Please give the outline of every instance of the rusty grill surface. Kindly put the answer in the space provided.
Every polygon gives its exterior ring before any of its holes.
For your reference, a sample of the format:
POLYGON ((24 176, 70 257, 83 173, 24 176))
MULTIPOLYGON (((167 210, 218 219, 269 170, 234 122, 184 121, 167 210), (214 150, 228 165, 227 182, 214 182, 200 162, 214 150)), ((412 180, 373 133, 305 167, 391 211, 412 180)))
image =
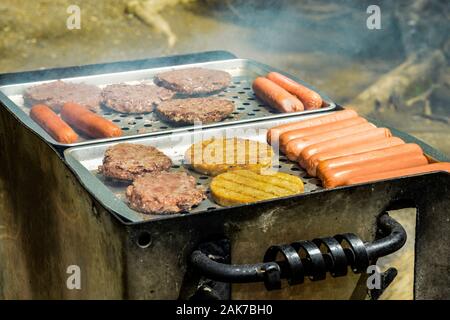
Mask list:
MULTIPOLYGON (((98 86, 102 88, 109 84, 123 83, 132 84, 137 84, 141 83, 152 84, 154 76, 161 72, 186 68, 201 67, 225 71, 231 74, 232 81, 228 89, 210 96, 234 101, 235 111, 222 121, 215 123, 204 125, 203 128, 210 128, 225 125, 243 123, 264 119, 272 119, 288 117, 293 115, 314 113, 332 110, 337 106, 322 92, 318 91, 328 106, 318 110, 312 110, 293 113, 281 113, 271 108, 256 98, 251 88, 253 80, 258 76, 264 75, 271 71, 279 71, 273 68, 251 60, 243 59, 232 59, 228 60, 180 65, 171 67, 155 68, 97 75, 60 79, 66 81, 76 83, 81 82, 98 86)), ((81 137, 79 142, 71 144, 62 144, 57 142, 29 118, 29 107, 24 105, 22 94, 28 87, 55 80, 1 86, 0 90, 15 106, 12 111, 26 116, 24 122, 30 126, 53 145, 70 147, 89 144, 93 141, 97 142, 117 140, 132 137, 165 134, 181 131, 194 126, 177 126, 161 120, 155 113, 137 114, 122 114, 102 106, 100 114, 120 126, 123 131, 123 137, 106 139, 89 139, 81 137)), ((291 76, 290 77, 307 86, 311 87, 302 81, 291 76)))
MULTIPOLYGON (((202 186, 207 191, 207 199, 188 212, 170 215, 152 215, 142 214, 129 208, 126 204, 125 191, 129 183, 107 178, 98 173, 98 166, 102 164, 103 157, 107 148, 117 143, 105 143, 88 146, 69 148, 64 153, 66 160, 82 181, 97 197, 105 206, 112 209, 126 219, 134 222, 171 217, 183 214, 193 214, 223 208, 214 202, 208 190, 212 177, 197 173, 189 168, 184 162, 184 155, 186 151, 193 143, 213 137, 219 138, 224 137, 228 138, 236 137, 265 142, 267 129, 279 124, 290 122, 312 117, 318 115, 304 115, 281 120, 274 120, 203 130, 196 130, 168 135, 126 140, 125 142, 149 145, 156 147, 172 159, 173 163, 171 171, 184 171, 195 177, 198 186, 202 186)), ((283 172, 292 174, 301 177, 305 186, 305 193, 323 189, 319 180, 308 176, 306 172, 296 164, 274 150, 274 169, 283 172)))

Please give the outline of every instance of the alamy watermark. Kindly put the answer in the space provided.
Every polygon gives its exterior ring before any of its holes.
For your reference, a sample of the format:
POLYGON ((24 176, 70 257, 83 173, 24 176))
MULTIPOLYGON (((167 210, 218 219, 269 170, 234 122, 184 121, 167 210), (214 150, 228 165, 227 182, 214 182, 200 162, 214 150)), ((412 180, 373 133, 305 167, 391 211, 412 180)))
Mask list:
POLYGON ((369 14, 369 15, 366 21, 366 25, 369 30, 380 30, 381 28, 381 10, 379 6, 377 5, 371 5, 367 7, 366 13, 369 14))
POLYGON ((66 272, 69 276, 67 278, 66 283, 67 289, 72 290, 81 290, 81 268, 77 265, 69 265, 66 270, 66 272))
POLYGON ((66 21, 66 28, 70 30, 81 29, 81 10, 79 6, 77 5, 71 5, 69 6, 68 6, 66 11, 69 16, 66 21))
POLYGON ((369 274, 369 275, 366 282, 367 288, 370 290, 377 289, 381 289, 381 273, 382 275, 380 268, 376 265, 371 265, 367 268, 366 273, 369 274))

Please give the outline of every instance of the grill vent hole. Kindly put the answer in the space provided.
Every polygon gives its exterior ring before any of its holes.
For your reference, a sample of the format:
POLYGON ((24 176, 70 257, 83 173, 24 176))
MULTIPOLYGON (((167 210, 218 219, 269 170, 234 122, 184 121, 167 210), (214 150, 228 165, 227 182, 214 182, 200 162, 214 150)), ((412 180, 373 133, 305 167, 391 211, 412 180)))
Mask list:
POLYGON ((150 233, 147 231, 142 231, 138 236, 137 241, 137 245, 141 248, 148 248, 151 244, 152 243, 152 239, 150 233))

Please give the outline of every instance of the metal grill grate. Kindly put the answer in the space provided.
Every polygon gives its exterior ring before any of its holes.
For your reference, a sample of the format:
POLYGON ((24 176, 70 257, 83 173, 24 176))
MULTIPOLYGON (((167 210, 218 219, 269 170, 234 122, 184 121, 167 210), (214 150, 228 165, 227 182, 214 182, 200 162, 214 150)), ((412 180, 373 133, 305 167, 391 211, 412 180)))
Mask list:
MULTIPOLYGON (((328 106, 319 110, 308 110, 295 113, 281 113, 271 108, 255 97, 251 88, 252 83, 255 78, 277 70, 254 61, 241 59, 228 60, 150 69, 146 69, 115 73, 107 73, 99 75, 93 75, 63 79, 62 80, 76 83, 81 82, 98 86, 101 88, 109 84, 118 83, 136 84, 141 83, 153 84, 153 78, 157 73, 184 68, 199 67, 221 70, 228 72, 232 77, 232 82, 226 90, 210 96, 234 101, 235 111, 222 121, 203 125, 203 129, 233 124, 241 124, 259 120, 279 119, 301 114, 307 114, 333 110, 337 106, 324 94, 319 92, 328 106)), ((8 97, 14 105, 10 107, 23 121, 41 135, 45 137, 51 144, 66 147, 80 146, 89 144, 93 141, 98 142, 104 142, 145 135, 166 134, 192 128, 195 126, 177 126, 162 120, 154 113, 132 115, 119 113, 103 106, 99 114, 119 125, 123 131, 123 137, 103 139, 89 139, 81 137, 78 142, 71 144, 60 144, 47 135, 36 123, 29 118, 29 108, 24 105, 22 94, 29 87, 44 82, 35 82, 33 83, 24 83, 0 87, 0 91, 8 97)), ((300 80, 293 78, 301 83, 306 84, 300 80)))
MULTIPOLYGON (((280 113, 271 108, 255 97, 251 87, 253 78, 242 76, 239 77, 234 77, 232 83, 226 90, 210 96, 222 99, 233 101, 235 107, 235 111, 222 121, 222 123, 265 117, 280 113)), ((126 114, 120 114, 103 106, 101 115, 110 120, 122 128, 124 135, 134 135, 168 131, 181 127, 164 121, 159 118, 155 113, 139 114, 134 115, 126 114)))
MULTIPOLYGON (((170 171, 185 171, 196 179, 197 185, 203 187, 207 192, 207 199, 191 210, 187 214, 193 214, 217 209, 222 207, 213 201, 209 191, 209 187, 212 177, 197 173, 184 163, 185 152, 193 143, 214 137, 218 138, 238 136, 245 139, 249 139, 265 143, 267 129, 280 124, 316 116, 316 115, 289 117, 288 118, 235 125, 228 127, 211 128, 207 130, 190 131, 181 133, 176 133, 154 137, 146 137, 138 139, 131 139, 127 142, 154 146, 171 158, 173 165, 170 171)), ((149 215, 140 213, 129 208, 126 204, 125 191, 130 182, 123 182, 108 178, 98 173, 97 168, 101 165, 106 149, 118 142, 95 144, 87 146, 71 148, 65 151, 65 157, 67 162, 91 191, 107 206, 132 221, 140 221, 157 219, 179 215, 149 215)), ((281 172, 292 174, 301 178, 304 183, 306 193, 312 192, 323 189, 319 180, 308 176, 306 172, 295 163, 289 160, 283 155, 274 154, 278 161, 274 161, 275 169, 281 172)))
MULTIPOLYGON (((197 186, 201 186, 206 190, 207 198, 197 206, 195 206, 187 213, 192 214, 205 211, 209 211, 221 208, 221 206, 215 203, 210 193, 209 187, 212 177, 201 174, 189 169, 186 165, 183 164, 183 158, 182 156, 177 159, 171 159, 174 163, 170 171, 184 171, 196 178, 197 186)), ((304 184, 305 189, 305 193, 321 189, 321 182, 316 178, 308 176, 306 172, 296 164, 288 160, 283 155, 279 159, 280 161, 277 169, 281 172, 292 174, 301 178, 304 184)), ((125 192, 126 187, 130 184, 106 178, 95 171, 90 172, 94 175, 119 199, 126 202, 125 192)), ((158 217, 158 215, 149 215, 138 213, 142 218, 144 220, 149 220, 158 217)))

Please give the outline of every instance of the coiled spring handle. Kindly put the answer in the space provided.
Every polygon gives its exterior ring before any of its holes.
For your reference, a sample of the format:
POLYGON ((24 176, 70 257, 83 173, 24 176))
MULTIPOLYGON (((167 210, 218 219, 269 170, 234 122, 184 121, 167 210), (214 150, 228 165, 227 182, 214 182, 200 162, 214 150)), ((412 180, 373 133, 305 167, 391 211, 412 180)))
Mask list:
POLYGON ((214 256, 209 255, 201 250, 194 251, 191 256, 191 262, 193 266, 199 273, 208 278, 216 281, 232 283, 264 282, 267 290, 281 289, 281 279, 287 279, 290 285, 300 284, 304 282, 305 277, 309 277, 313 281, 324 280, 328 271, 334 277, 346 276, 349 265, 354 273, 365 272, 368 266, 377 259, 390 254, 398 250, 405 244, 407 236, 403 227, 385 212, 378 218, 378 226, 383 236, 372 242, 364 243, 359 237, 352 233, 346 233, 328 237, 314 239, 310 241, 305 240, 294 242, 288 245, 275 245, 268 248, 263 259, 263 263, 236 265, 222 263, 215 261, 214 256), (275 261, 280 254, 284 259, 280 261, 275 261))

